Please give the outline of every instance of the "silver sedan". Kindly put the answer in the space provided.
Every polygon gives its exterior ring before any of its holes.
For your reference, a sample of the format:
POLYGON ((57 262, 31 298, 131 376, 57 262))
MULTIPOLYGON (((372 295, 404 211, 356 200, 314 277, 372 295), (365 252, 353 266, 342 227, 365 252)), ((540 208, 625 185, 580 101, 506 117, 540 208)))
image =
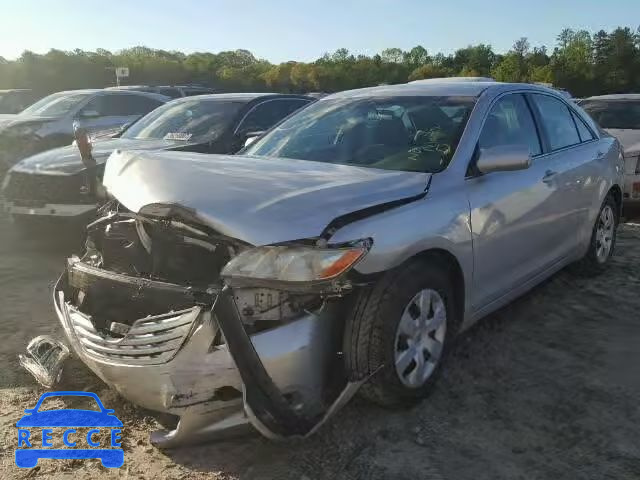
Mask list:
POLYGON ((86 255, 70 259, 55 291, 55 307, 74 352, 105 381, 136 404, 181 416, 177 429, 152 435, 157 445, 169 447, 225 433, 248 422, 269 438, 310 435, 358 390, 368 398, 388 406, 422 399, 435 381, 454 335, 571 263, 584 273, 600 273, 612 256, 622 201, 623 159, 618 141, 605 133, 580 108, 555 91, 540 86, 486 82, 440 81, 360 89, 327 96, 283 121, 237 156, 168 152, 114 152, 107 162, 103 183, 113 199, 102 208, 100 218, 89 226, 86 255))

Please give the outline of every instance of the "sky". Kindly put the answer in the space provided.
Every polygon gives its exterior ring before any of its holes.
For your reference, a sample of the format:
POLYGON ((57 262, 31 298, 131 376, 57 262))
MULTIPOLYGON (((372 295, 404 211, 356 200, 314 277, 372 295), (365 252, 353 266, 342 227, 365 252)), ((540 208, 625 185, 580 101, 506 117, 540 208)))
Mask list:
POLYGON ((323 0, 314 2, 287 0, 252 1, 234 0, 0 0, 0 57, 15 59, 26 49, 42 54, 53 48, 64 50, 104 48, 111 51, 140 45, 167 50, 215 52, 243 48, 271 62, 315 60, 323 54, 344 47, 356 54, 373 55, 388 47, 408 49, 421 44, 432 54, 440 52, 447 54, 470 44, 484 43, 492 45, 496 52, 507 52, 517 38, 528 37, 532 46, 547 45, 551 51, 557 35, 564 27, 594 31, 601 29, 610 30, 618 26, 628 26, 635 30, 640 24, 640 0, 537 0, 533 1, 475 0, 323 0))

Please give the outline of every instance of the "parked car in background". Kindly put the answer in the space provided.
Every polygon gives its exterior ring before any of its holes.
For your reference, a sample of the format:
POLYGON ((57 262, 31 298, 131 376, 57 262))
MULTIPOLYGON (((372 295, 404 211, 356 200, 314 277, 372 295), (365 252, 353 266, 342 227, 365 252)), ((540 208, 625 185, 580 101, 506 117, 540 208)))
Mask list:
POLYGON ((162 94, 171 98, 178 98, 188 96, 195 96, 199 95, 212 94, 216 93, 216 90, 212 88, 195 85, 160 86, 136 85, 132 86, 109 87, 108 90, 131 90, 162 94))
POLYGON ((69 144, 73 141, 73 128, 74 122, 80 123, 87 131, 94 132, 116 128, 133 122, 166 102, 169 98, 161 95, 134 91, 111 91, 94 89, 60 92, 47 96, 16 115, 5 115, 0 117, 0 179, 8 169, 22 159, 42 151, 69 144))
POLYGON ((297 112, 235 156, 172 152, 115 152, 107 161, 103 183, 112 199, 89 228, 86 254, 69 259, 54 294, 54 306, 73 350, 82 361, 123 396, 150 409, 181 416, 176 430, 153 433, 152 441, 163 448, 191 443, 247 422, 269 438, 310 435, 362 386, 362 394, 383 405, 397 405, 421 399, 430 390, 455 335, 569 264, 578 261, 585 272, 601 272, 612 255, 622 200, 622 157, 618 140, 601 132, 591 118, 555 90, 524 84, 443 81, 368 88, 330 95, 297 112))
POLYGON ((10 89, 8 90, 0 90, 0 114, 15 114, 20 112, 42 97, 30 89, 10 89))
MULTIPOLYGON (((106 159, 115 150, 174 150, 207 153, 233 153, 242 148, 248 136, 267 130, 294 111, 310 103, 313 99, 305 96, 256 93, 240 94, 220 94, 184 98, 172 101, 150 113, 113 138, 96 139, 93 143, 92 154, 97 166, 97 172, 90 173, 101 178, 106 159)), ((2 191, 7 211, 19 222, 31 219, 38 221, 46 217, 84 218, 93 214, 97 200, 86 183, 89 179, 87 169, 76 146, 68 145, 37 154, 20 162, 7 174, 2 191)))
POLYGON ((624 197, 626 203, 640 205, 640 94, 616 94, 590 97, 581 101, 580 105, 604 130, 618 139, 624 148, 625 166, 625 182, 624 197))
POLYGON ((409 83, 413 84, 436 83, 445 82, 449 83, 454 82, 495 82, 494 78, 488 77, 468 77, 464 76, 462 77, 441 77, 437 78, 421 79, 410 81, 409 83))
POLYGON ((330 94, 326 92, 309 92, 304 95, 306 95, 315 99, 320 99, 330 94))

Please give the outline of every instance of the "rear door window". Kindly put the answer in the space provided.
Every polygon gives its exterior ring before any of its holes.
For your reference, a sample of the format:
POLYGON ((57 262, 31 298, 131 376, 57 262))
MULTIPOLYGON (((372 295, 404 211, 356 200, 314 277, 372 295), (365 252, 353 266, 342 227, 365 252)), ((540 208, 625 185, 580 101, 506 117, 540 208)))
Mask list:
POLYGON ((162 104, 162 102, 143 95, 129 94, 122 94, 109 94, 96 97, 85 107, 85 110, 94 110, 99 112, 100 116, 128 116, 143 115, 153 110, 162 104))
POLYGON ((595 139, 592 133, 581 118, 574 112, 571 112, 575 122, 580 138, 581 142, 585 142, 595 139))
POLYGON ((128 115, 144 115, 164 104, 162 101, 147 96, 141 95, 125 95, 126 99, 125 98, 126 105, 125 110, 128 115))
POLYGON ((239 132, 246 133, 256 131, 263 131, 267 130, 284 118, 308 103, 307 101, 298 99, 292 100, 282 99, 266 101, 254 107, 245 118, 239 128, 239 132))
POLYGON ((558 99, 548 95, 535 94, 531 96, 539 111, 542 124, 542 128, 544 128, 552 151, 581 143, 581 139, 568 106, 558 99))
POLYGON ((178 98, 182 97, 182 95, 179 89, 171 87, 163 87, 158 89, 158 93, 167 96, 171 98, 178 98))
POLYGON ((498 100, 492 107, 483 127, 478 143, 480 148, 488 148, 509 145, 527 145, 532 156, 539 155, 542 151, 540 141, 531 111, 524 97, 520 94, 510 94, 498 100))

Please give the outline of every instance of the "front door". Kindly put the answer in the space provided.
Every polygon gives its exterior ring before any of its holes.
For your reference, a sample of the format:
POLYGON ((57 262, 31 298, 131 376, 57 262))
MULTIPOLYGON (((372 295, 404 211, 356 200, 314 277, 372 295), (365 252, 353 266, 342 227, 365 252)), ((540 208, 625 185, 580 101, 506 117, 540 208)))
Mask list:
POLYGON ((532 166, 525 170, 472 175, 465 181, 470 207, 474 254, 474 273, 472 303, 476 312, 548 268, 564 254, 565 245, 559 244, 558 239, 567 236, 575 237, 575 224, 570 212, 561 204, 556 204, 563 177, 558 173, 555 159, 544 154, 543 143, 537 129, 531 108, 524 96, 520 94, 509 94, 499 99, 492 107, 483 127, 478 143, 478 150, 495 146, 516 144, 528 146, 532 157, 532 166))

